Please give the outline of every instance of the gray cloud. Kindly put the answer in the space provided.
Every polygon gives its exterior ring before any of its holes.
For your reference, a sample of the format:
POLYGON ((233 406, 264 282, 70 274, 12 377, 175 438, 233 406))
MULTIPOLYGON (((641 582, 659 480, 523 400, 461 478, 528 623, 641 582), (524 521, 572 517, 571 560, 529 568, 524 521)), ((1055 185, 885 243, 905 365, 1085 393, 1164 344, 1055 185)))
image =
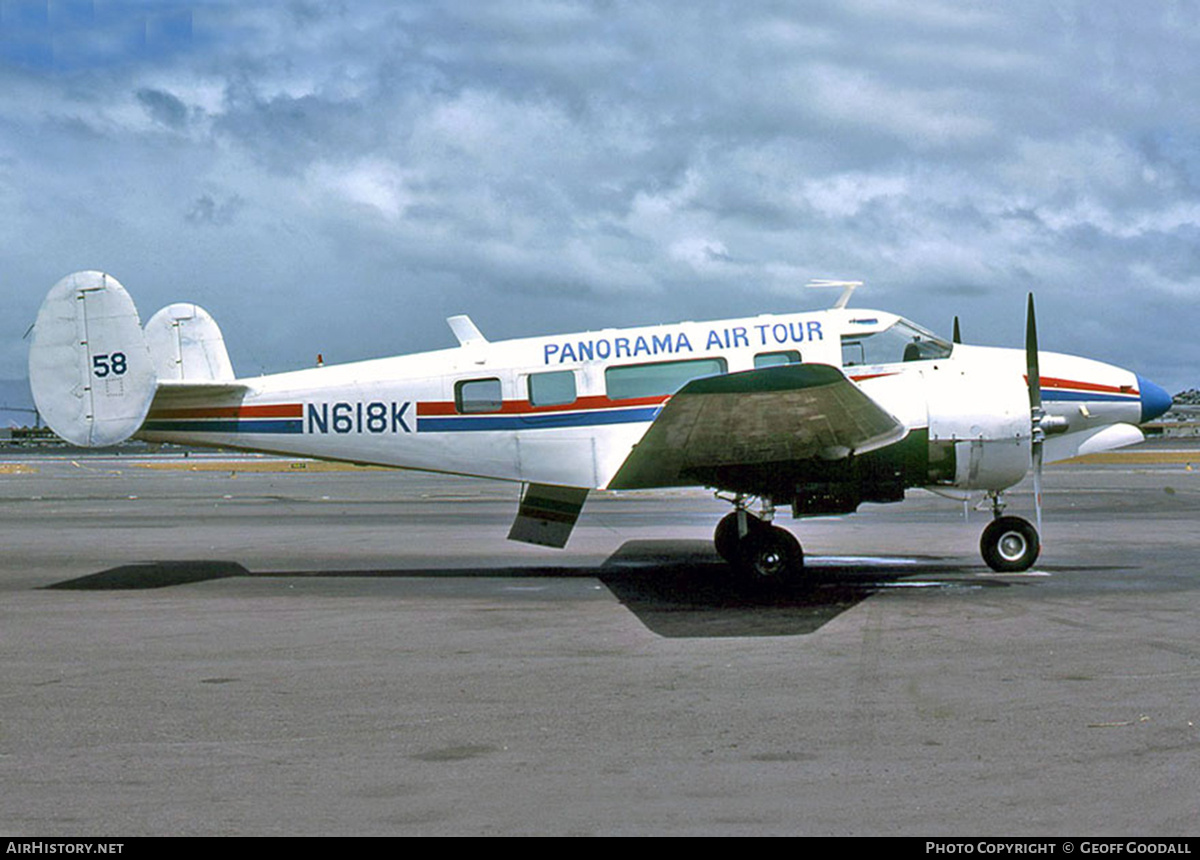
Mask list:
POLYGON ((220 201, 206 193, 193 201, 185 216, 185 221, 195 225, 227 226, 233 222, 238 212, 243 206, 245 201, 236 195, 220 201))
POLYGON ((188 112, 186 106, 178 99, 167 92, 146 88, 137 91, 136 96, 138 100, 145 108, 147 112, 155 121, 172 128, 180 128, 186 123, 188 112))
POLYGON ((350 4, 122 4, 64 22, 8 26, 0 40, 0 204, 20 242, 0 265, 5 301, 0 377, 21 374, 24 332, 46 287, 73 268, 108 268, 130 288, 146 315, 169 300, 194 299, 217 313, 236 361, 252 371, 309 362, 311 349, 294 335, 320 324, 326 354, 346 359, 445 345, 444 315, 469 310, 492 336, 815 306, 827 298, 799 289, 809 277, 850 276, 868 281, 855 302, 884 306, 943 330, 957 311, 974 341, 1019 344, 1024 291, 1037 289, 1048 346, 1131 365, 1171 386, 1195 385, 1200 347, 1189 333, 1200 303, 1199 58, 1196 14, 1184 6, 853 0, 792 4, 557 2, 388 2, 350 4), (90 46, 71 55, 37 52, 69 43, 90 46))

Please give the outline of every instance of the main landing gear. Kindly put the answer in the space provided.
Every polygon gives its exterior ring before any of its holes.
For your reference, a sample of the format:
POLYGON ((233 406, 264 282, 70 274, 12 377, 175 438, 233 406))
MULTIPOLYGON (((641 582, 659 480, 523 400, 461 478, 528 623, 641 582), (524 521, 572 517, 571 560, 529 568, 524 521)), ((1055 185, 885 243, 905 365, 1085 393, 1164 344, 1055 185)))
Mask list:
MULTIPOLYGON (((732 499, 735 509, 720 520, 714 534, 714 545, 719 555, 739 572, 752 582, 773 583, 800 581, 804 573, 804 555, 799 541, 788 531, 772 524, 774 505, 763 499, 761 516, 748 511, 745 497, 738 496, 732 499)), ((980 543, 982 558, 993 571, 1010 573, 1025 571, 1035 563, 1040 553, 1040 540, 1038 531, 1031 523, 1020 517, 1003 515, 1005 504, 997 491, 989 494, 994 519, 984 530, 980 543)))
POLYGON ((998 492, 989 493, 992 502, 993 520, 985 529, 982 535, 980 545, 982 557, 990 568, 998 572, 1019 572, 1030 569, 1040 554, 1040 541, 1037 529, 1032 524, 1020 517, 1002 515, 1004 504, 998 492))
POLYGON ((735 510, 720 520, 714 534, 714 544, 719 555, 752 582, 777 583, 799 578, 803 572, 803 550, 798 540, 788 531, 772 524, 774 508, 770 501, 763 500, 761 517, 747 511, 742 496, 734 500, 735 510))

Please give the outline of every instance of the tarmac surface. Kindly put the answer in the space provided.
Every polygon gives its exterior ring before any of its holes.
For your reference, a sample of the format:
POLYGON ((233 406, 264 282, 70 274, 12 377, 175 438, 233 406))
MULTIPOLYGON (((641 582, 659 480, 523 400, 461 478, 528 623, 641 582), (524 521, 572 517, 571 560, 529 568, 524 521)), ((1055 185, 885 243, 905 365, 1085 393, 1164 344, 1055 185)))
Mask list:
MULTIPOLYGON (((712 549, 711 531, 728 506, 701 490, 593 495, 565 552, 506 542, 518 488, 468 479, 265 459, 0 454, 0 833, 9 836, 555 834, 747 835, 1180 836, 1200 833, 1200 446, 1145 447, 1122 460, 1054 466, 1046 474, 1044 553, 1024 575, 993 575, 978 557, 978 537, 991 515, 918 491, 902 505, 866 506, 850 517, 779 521, 803 541, 814 581, 809 588, 754 589, 734 579, 712 549)), ((1032 517, 1026 486, 1010 494, 1009 512, 1032 517)))

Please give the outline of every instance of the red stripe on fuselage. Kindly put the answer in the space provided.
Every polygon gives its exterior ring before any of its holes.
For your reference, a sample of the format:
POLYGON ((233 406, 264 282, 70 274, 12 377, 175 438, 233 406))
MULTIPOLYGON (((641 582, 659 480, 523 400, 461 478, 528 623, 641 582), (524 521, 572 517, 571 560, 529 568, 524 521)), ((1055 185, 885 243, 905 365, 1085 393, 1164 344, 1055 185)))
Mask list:
POLYGON ((149 419, 189 419, 224 418, 303 418, 303 404, 266 404, 268 405, 173 408, 162 408, 150 411, 149 419))
MULTIPOLYGON (((1133 396, 1138 396, 1139 392, 1136 387, 1129 385, 1116 386, 1050 377, 1040 376, 1040 384, 1042 388, 1057 389, 1068 389, 1080 391, 1088 391, 1100 393, 1122 394, 1133 396)), ((1025 376, 1026 381, 1028 385, 1028 376, 1025 376)))
MULTIPOLYGON (((491 410, 486 414, 522 414, 573 411, 605 408, 647 406, 655 405, 668 401, 668 395, 649 397, 612 400, 604 396, 595 396, 581 397, 570 403, 536 406, 525 400, 505 400, 499 410, 491 410)), ((461 414, 454 402, 418 402, 417 413, 418 417, 453 416, 461 414)))

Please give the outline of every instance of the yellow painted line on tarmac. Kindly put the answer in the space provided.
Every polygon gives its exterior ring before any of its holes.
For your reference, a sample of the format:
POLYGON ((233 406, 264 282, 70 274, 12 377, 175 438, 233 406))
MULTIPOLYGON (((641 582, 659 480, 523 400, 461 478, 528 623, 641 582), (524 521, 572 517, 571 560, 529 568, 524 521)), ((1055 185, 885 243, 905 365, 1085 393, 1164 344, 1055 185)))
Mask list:
POLYGON ((1063 462, 1067 464, 1120 464, 1124 465, 1181 464, 1195 464, 1200 468, 1200 450, 1149 450, 1145 451, 1115 451, 1103 452, 1072 458, 1063 462))
POLYGON ((300 460, 196 460, 179 458, 175 459, 137 463, 138 468, 162 470, 177 470, 197 472, 336 472, 348 471, 381 470, 386 467, 362 466, 348 463, 300 460))
POLYGON ((0 474, 33 474, 38 473, 39 468, 20 463, 9 463, 7 464, 0 464, 0 474))

